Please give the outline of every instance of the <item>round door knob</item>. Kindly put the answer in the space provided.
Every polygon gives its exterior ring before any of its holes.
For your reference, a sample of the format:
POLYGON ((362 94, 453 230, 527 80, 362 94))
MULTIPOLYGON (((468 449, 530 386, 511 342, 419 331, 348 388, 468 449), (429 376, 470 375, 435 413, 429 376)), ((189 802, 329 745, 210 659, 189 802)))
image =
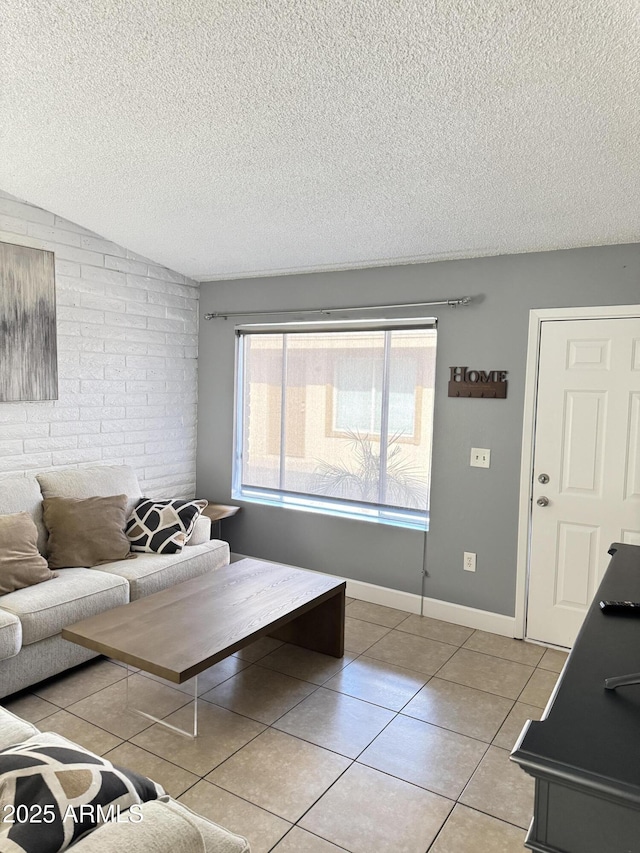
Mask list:
POLYGON ((538 480, 541 484, 546 484, 548 483, 550 479, 548 475, 544 473, 543 473, 539 475, 538 480))
POLYGON ((545 496, 541 496, 541 497, 537 499, 537 505, 541 507, 547 507, 549 503, 549 499, 545 496))

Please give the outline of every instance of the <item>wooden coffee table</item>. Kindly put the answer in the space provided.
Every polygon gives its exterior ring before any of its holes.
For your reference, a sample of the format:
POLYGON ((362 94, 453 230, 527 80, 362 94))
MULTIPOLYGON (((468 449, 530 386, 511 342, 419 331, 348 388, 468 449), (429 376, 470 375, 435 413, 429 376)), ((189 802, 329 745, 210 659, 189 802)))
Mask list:
POLYGON ((265 635, 336 657, 344 655, 345 582, 330 576, 251 559, 244 559, 152 595, 117 607, 64 628, 61 634, 63 638, 178 684, 195 677, 193 735, 140 710, 146 717, 189 736, 197 736, 197 675, 221 660, 265 635))

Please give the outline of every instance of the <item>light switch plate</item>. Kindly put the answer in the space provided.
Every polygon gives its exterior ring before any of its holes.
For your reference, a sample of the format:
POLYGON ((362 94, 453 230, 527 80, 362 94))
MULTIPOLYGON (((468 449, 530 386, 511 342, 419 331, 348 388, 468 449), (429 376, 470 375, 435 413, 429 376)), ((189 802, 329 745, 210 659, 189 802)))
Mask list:
POLYGON ((470 466, 474 467, 489 468, 490 466, 490 459, 491 453, 490 449, 482 448, 471 448, 470 466))

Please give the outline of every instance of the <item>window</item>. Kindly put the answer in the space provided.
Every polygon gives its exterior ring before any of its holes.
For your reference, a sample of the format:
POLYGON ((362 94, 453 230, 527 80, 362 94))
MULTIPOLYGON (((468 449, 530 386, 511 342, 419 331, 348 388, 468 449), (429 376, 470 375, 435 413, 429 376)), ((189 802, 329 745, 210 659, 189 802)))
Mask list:
POLYGON ((435 321, 414 320, 245 327, 237 329, 237 398, 233 497, 369 520, 424 528, 428 522, 436 342, 435 321))
MULTIPOLYGON (((382 418, 384 367, 382 358, 372 358, 361 356, 350 357, 346 354, 337 359, 335 382, 332 390, 334 397, 334 430, 345 432, 355 431, 380 436, 382 418)), ((404 358, 398 356, 389 362, 391 371, 388 411, 389 417, 389 432, 404 437, 413 437, 415 432, 416 398, 419 391, 416 387, 417 361, 415 357, 404 358)))

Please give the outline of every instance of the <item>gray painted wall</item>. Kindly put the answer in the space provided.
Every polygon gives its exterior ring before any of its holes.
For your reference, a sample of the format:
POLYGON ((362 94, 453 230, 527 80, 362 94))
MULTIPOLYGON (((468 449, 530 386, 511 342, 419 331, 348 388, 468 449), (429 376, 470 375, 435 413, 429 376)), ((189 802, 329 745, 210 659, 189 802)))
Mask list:
MULTIPOLYGON (((431 309, 439 321, 430 530, 428 534, 426 596, 512 616, 514 612, 520 459, 529 308, 639 303, 640 299, 640 245, 635 244, 340 272, 206 283, 201 285, 199 363, 199 419, 197 465, 197 494, 221 502, 230 502, 234 387, 234 320, 202 321, 202 314, 221 310, 254 311, 421 301, 470 295, 476 298, 470 307, 431 309), (509 391, 507 400, 453 399, 446 397, 450 365, 508 370, 509 391), (491 469, 470 468, 469 458, 471 446, 491 448, 491 469), (464 550, 477 552, 477 573, 462 571, 464 550)), ((298 511, 247 504, 236 518, 225 523, 224 532, 236 552, 298 565, 413 593, 420 593, 423 533, 364 522, 349 521, 298 511)))

